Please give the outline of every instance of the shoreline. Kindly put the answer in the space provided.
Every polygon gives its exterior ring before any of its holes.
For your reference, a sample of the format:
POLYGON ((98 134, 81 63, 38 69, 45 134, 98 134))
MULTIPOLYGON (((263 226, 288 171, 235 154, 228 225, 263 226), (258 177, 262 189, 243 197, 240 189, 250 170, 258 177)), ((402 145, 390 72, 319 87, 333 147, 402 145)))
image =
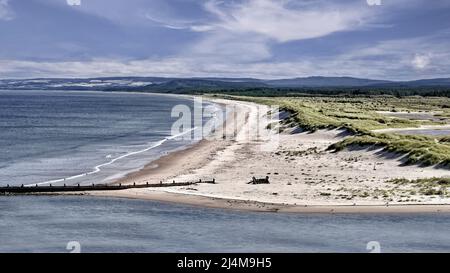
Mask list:
MULTIPOLYGON (((205 98, 206 101, 224 106, 230 105, 234 107, 233 115, 239 114, 245 118, 231 120, 229 115, 224 122, 225 127, 214 133, 220 137, 209 140, 204 139, 163 156, 146 164, 141 170, 128 174, 112 183, 130 184, 168 182, 184 182, 215 179, 219 183, 212 185, 196 185, 189 187, 173 187, 153 190, 145 189, 131 189, 112 192, 98 192, 80 193, 88 196, 128 198, 197 206, 202 207, 265 212, 322 213, 419 213, 424 212, 437 213, 450 213, 450 199, 431 199, 426 197, 416 200, 376 200, 372 198, 368 200, 359 196, 364 189, 379 187, 378 183, 373 183, 378 179, 386 181, 389 177, 419 178, 427 177, 433 174, 446 176, 450 174, 449 170, 438 170, 415 167, 401 167, 397 159, 381 158, 378 151, 350 151, 338 153, 340 158, 325 152, 325 148, 331 143, 344 137, 339 130, 322 131, 314 134, 300 133, 293 133, 282 136, 281 145, 277 152, 265 153, 258 151, 262 143, 246 139, 242 128, 261 117, 254 103, 211 98, 205 98), (283 148, 293 149, 293 147, 319 150, 319 153, 308 154, 286 160, 283 148), (271 185, 247 185, 247 181, 253 176, 264 177, 267 173, 271 178, 271 185), (333 199, 328 196, 335 196, 347 183, 349 188, 344 190, 351 192, 351 199, 333 199), (349 156, 362 158, 358 163, 346 162, 349 156), (381 171, 377 172, 370 170, 380 164, 381 171), (314 184, 312 176, 320 176, 314 184), (351 181, 355 176, 357 170, 358 181, 351 181), (286 174, 281 174, 279 170, 286 170, 286 174), (355 187, 361 192, 355 194, 355 187), (299 167, 291 165, 296 162, 299 167), (322 173, 325 169, 330 173, 322 173)), ((385 183, 386 189, 391 186, 385 183)))
MULTIPOLYGON (((144 165, 144 167, 139 170, 129 173, 122 177, 108 184, 132 184, 136 180, 144 180, 149 183, 170 182, 172 178, 184 173, 191 171, 204 165, 209 156, 198 156, 197 152, 202 151, 206 151, 209 153, 213 153, 225 148, 222 146, 218 146, 216 141, 212 140, 202 139, 193 143, 180 147, 153 160, 144 165), (188 159, 192 165, 194 161, 196 165, 186 168, 184 162, 188 159), (178 172, 172 169, 178 169, 178 172)), ((218 135, 227 133, 222 131, 230 117, 226 117, 223 123, 216 133, 218 135)), ((222 102, 214 102, 213 100, 203 99, 207 102, 218 105, 223 108, 225 108, 227 104, 222 102)), ((195 98, 197 96, 183 95, 179 96, 195 98)), ((179 95, 171 95, 175 97, 179 95)))
MULTIPOLYGON (((93 166, 90 170, 80 173, 61 178, 57 178, 45 181, 29 183, 30 184, 24 184, 25 186, 46 185, 65 182, 81 178, 88 175, 92 175, 100 172, 103 167, 111 165, 117 161, 128 157, 134 155, 149 151, 162 145, 167 141, 195 130, 195 128, 191 128, 191 129, 181 133, 176 136, 170 136, 159 140, 153 143, 149 146, 141 150, 137 151, 127 152, 127 153, 111 159, 109 161, 103 162, 93 166)), ((136 95, 155 96, 171 97, 183 99, 188 100, 194 100, 197 96, 193 95, 181 94, 150 93, 138 92, 112 91, 92 91, 72 90, 68 90, 67 93, 106 93, 104 94, 111 93, 126 95, 131 94, 136 95)), ((114 184, 117 179, 121 179, 121 177, 126 177, 128 174, 136 172, 136 169, 127 172, 118 178, 111 179, 111 180, 105 183, 110 184, 114 184)), ((198 142, 191 144, 183 145, 167 152, 165 153, 170 153, 185 149, 198 142)), ((164 152, 156 157, 156 159, 151 161, 151 162, 156 160, 163 156, 164 156, 164 152)), ((215 104, 213 103, 206 100, 209 104, 215 104)), ((144 168, 145 166, 150 163, 145 163, 144 168)), ((44 89, 39 91, 45 91, 44 89)))
MULTIPOLYGON (((445 202, 429 201, 424 203, 416 202, 405 203, 387 202, 381 200, 368 202, 364 200, 331 202, 327 200, 322 200, 309 196, 303 200, 295 202, 286 198, 281 198, 275 202, 266 199, 262 196, 252 195, 240 196, 240 192, 223 193, 220 189, 210 190, 215 193, 202 192, 200 188, 221 188, 227 190, 234 185, 227 185, 219 179, 219 185, 206 185, 191 187, 182 187, 166 188, 162 190, 129 190, 113 192, 92 192, 86 194, 94 196, 116 197, 158 201, 205 207, 250 211, 273 212, 322 213, 338 212, 347 213, 372 213, 405 212, 409 213, 420 212, 450 212, 450 203, 445 202)), ((148 164, 142 170, 130 174, 114 183, 139 183, 165 181, 187 182, 196 179, 212 179, 215 173, 220 173, 222 168, 232 168, 231 163, 236 163, 236 150, 255 144, 248 141, 226 140, 202 140, 184 149, 170 153, 148 164)), ((225 100, 211 101, 225 105, 231 104, 235 106, 240 105, 236 110, 240 114, 246 116, 245 120, 230 121, 228 117, 224 123, 235 123, 231 127, 241 126, 248 121, 253 109, 246 109, 251 103, 225 100)), ((229 132, 226 125, 224 131, 217 134, 230 134, 236 132, 229 132)), ((254 155, 250 154, 250 159, 254 155)), ((316 169, 317 173, 321 169, 316 169)), ((248 174, 248 179, 252 175, 248 174)), ((237 177, 241 179, 242 175, 237 177)))
POLYGON ((414 204, 404 205, 394 204, 386 206, 384 205, 332 205, 298 205, 267 203, 263 202, 221 198, 196 195, 182 194, 163 192, 157 192, 142 194, 137 193, 116 191, 117 192, 92 192, 83 194, 84 196, 95 197, 122 198, 158 202, 177 205, 184 205, 196 207, 215 209, 221 209, 237 211, 241 211, 277 213, 325 214, 363 214, 368 213, 372 214, 383 213, 394 213, 392 214, 403 213, 413 214, 420 213, 450 213, 450 204, 414 204))
POLYGON ((100 192, 54 193, 46 193, 11 195, 7 196, 77 196, 97 198, 114 198, 157 202, 167 204, 212 209, 219 209, 244 212, 275 213, 314 214, 412 214, 435 213, 450 213, 450 204, 414 204, 402 205, 398 204, 382 205, 345 205, 341 204, 305 205, 280 204, 255 201, 222 198, 194 195, 173 193, 157 191, 150 193, 142 194, 130 192, 126 189, 112 192, 100 192))

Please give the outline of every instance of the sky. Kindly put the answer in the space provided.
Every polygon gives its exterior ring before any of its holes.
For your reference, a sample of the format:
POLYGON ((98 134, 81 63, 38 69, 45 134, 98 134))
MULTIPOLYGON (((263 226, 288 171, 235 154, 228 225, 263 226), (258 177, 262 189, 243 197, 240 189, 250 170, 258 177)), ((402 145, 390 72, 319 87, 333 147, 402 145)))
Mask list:
POLYGON ((250 77, 268 79, 315 76, 346 76, 392 80, 408 80, 426 78, 450 77, 450 0, 221 0, 0 0, 0 78, 76 77, 130 76, 204 77, 250 77))

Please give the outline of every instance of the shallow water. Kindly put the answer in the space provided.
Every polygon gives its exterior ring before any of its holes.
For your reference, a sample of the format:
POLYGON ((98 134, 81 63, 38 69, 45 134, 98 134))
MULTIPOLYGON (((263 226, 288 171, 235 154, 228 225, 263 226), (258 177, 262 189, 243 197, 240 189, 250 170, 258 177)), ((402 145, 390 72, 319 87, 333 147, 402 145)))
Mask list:
POLYGON ((398 112, 380 112, 380 113, 391 117, 408 119, 413 120, 426 120, 438 122, 447 120, 446 118, 438 116, 432 113, 416 113, 398 112))
POLYGON ((82 252, 368 252, 366 248, 368 241, 379 241, 382 252, 450 252, 450 214, 294 214, 243 212, 217 209, 211 209, 136 200, 122 199, 67 196, 27 196, 17 197, 0 197, 0 252, 68 252, 66 248, 68 241, 76 241, 80 243, 82 252))
POLYGON ((449 130, 443 129, 424 129, 422 130, 403 130, 395 131, 395 133, 406 135, 420 135, 439 136, 450 136, 450 128, 449 130))

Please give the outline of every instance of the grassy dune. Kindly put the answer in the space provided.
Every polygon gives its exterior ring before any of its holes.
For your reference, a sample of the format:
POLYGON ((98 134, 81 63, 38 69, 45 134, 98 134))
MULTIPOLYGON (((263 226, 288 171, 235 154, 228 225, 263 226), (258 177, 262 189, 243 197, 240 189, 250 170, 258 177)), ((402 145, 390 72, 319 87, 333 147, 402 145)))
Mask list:
POLYGON ((400 98, 385 96, 378 97, 315 97, 279 98, 233 97, 230 98, 249 101, 270 105, 278 105, 281 109, 291 113, 290 117, 283 121, 284 126, 298 126, 310 131, 330 128, 345 128, 354 135, 330 146, 332 150, 339 151, 352 145, 367 146, 378 146, 385 147, 386 151, 407 155, 407 164, 437 165, 435 164, 450 165, 450 136, 439 137, 416 135, 403 135, 392 133, 376 133, 371 131, 377 129, 418 127, 422 125, 441 125, 448 124, 450 115, 450 98, 430 98, 414 97, 400 98), (413 113, 433 117, 433 120, 413 120, 405 118, 393 117, 379 113, 379 111, 387 111, 391 113, 413 113))

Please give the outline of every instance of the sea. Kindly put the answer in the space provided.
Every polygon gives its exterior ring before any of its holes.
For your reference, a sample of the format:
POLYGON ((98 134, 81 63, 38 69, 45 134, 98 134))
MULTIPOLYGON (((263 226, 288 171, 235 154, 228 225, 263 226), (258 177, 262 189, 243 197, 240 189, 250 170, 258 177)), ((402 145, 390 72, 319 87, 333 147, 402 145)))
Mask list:
MULTIPOLYGON (((171 152, 193 144, 197 141, 193 132, 197 128, 193 120, 194 110, 193 99, 168 95, 117 93, 77 91, 0 91, 0 186, 11 185, 52 185, 98 184, 109 183, 129 173, 140 169, 151 161, 171 152), (180 117, 179 112, 172 113, 179 106, 190 109, 191 126, 172 133, 172 127, 180 117)), ((222 111, 220 106, 205 102, 202 107, 211 115, 211 111, 222 111)), ((209 120, 200 117, 202 124, 209 120)))
POLYGON ((69 253, 74 251, 86 253, 98 252, 153 253, 192 252, 313 252, 389 253, 394 252, 450 252, 450 214, 298 214, 253 212, 206 208, 141 200, 80 196, 10 196, 0 198, 0 252, 52 252, 69 253))

